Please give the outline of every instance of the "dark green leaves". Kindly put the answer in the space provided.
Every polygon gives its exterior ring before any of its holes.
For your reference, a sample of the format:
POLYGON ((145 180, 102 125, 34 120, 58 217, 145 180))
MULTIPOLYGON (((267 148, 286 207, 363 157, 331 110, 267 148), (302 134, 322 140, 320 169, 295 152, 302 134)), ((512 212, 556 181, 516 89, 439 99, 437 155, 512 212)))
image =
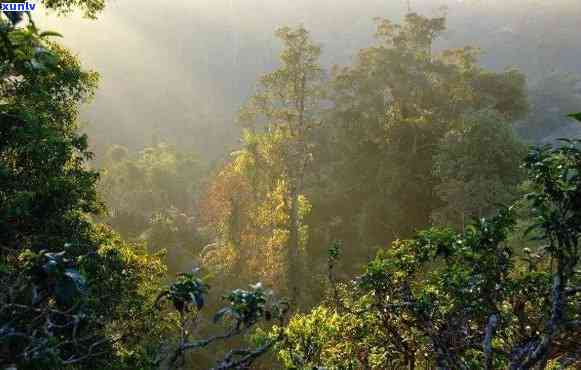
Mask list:
POLYGON ((65 308, 71 307, 74 303, 78 301, 86 291, 86 282, 84 277, 77 268, 74 260, 66 257, 66 251, 56 252, 48 252, 43 250, 38 253, 34 253, 29 251, 23 253, 22 257, 25 261, 25 268, 33 286, 31 301, 33 305, 39 303, 39 298, 44 295, 55 298, 58 306, 65 308))
POLYGON ((577 113, 569 114, 568 117, 570 117, 576 120, 581 122, 581 112, 579 112, 577 113))
MULTIPOLYGON (((581 141, 577 140, 563 140, 562 146, 554 148, 550 146, 545 146, 531 150, 525 161, 524 166, 529 172, 529 178, 534 189, 526 195, 526 199, 530 202, 538 233, 542 239, 565 241, 581 232, 581 189, 581 151, 580 147, 581 141)), ((550 247, 552 253, 569 253, 574 251, 556 250, 553 242, 550 247)), ((576 243, 567 242, 571 247, 576 243)))
POLYGON ((68 307, 73 305, 75 301, 86 289, 85 281, 81 274, 77 270, 69 268, 60 277, 56 282, 55 287, 55 298, 60 306, 68 307))
POLYGON ((338 240, 333 242, 332 246, 328 249, 328 256, 330 261, 335 261, 340 257, 341 251, 343 247, 343 242, 338 240))
POLYGON ((203 308, 205 303, 204 296, 207 293, 208 287, 201 279, 196 276, 196 271, 188 273, 182 273, 178 275, 178 279, 166 290, 164 291, 158 296, 157 301, 158 302, 165 298, 171 301, 175 309, 181 313, 189 312, 193 306, 199 311, 203 308))
POLYGON ((265 309, 267 293, 262 287, 261 282, 251 286, 251 290, 236 289, 224 297, 225 300, 229 302, 229 306, 218 311, 214 317, 214 322, 217 322, 226 316, 229 316, 236 321, 238 325, 243 324, 248 327, 252 325, 265 316, 266 311, 265 309))

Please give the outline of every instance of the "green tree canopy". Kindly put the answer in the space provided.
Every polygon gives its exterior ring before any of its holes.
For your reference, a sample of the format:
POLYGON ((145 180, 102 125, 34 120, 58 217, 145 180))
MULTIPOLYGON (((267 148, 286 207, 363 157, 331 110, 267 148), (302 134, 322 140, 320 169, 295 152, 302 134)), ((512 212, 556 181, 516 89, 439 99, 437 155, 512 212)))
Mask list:
POLYGON ((338 286, 336 298, 304 315, 296 315, 285 330, 287 340, 279 344, 279 356, 287 368, 306 369, 316 367, 353 369, 369 368, 510 369, 545 368, 550 365, 562 368, 575 368, 580 365, 579 338, 581 334, 579 255, 579 171, 581 164, 581 141, 570 141, 560 148, 545 147, 531 149, 523 164, 527 171, 531 191, 511 207, 502 209, 492 218, 476 220, 461 233, 445 228, 434 228, 418 232, 414 238, 394 242, 389 249, 380 251, 358 278, 338 286), (531 214, 535 221, 527 231, 528 236, 533 238, 533 247, 518 254, 508 241, 521 211, 531 214))

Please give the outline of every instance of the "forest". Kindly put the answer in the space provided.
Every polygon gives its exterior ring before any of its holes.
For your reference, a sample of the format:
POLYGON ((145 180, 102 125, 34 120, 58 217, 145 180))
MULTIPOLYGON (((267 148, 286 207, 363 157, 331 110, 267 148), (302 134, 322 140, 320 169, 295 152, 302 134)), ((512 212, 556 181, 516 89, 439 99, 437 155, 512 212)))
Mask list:
POLYGON ((0 370, 264 369, 331 370, 581 369, 581 9, 578 1, 501 0, 336 1, 283 3, 278 1, 176 1, 170 9, 144 1, 142 7, 104 0, 39 0, 36 11, 0 11, 0 370))

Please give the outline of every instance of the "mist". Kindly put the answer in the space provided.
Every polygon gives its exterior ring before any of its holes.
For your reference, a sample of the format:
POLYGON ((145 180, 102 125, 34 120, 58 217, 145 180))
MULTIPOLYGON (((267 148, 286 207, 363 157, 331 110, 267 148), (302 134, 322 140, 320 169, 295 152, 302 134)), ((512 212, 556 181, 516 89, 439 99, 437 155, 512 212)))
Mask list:
POLYGON ((39 0, 35 13, 0 11, 0 369, 222 369, 581 369, 581 0, 179 0, 168 2, 116 0, 39 0))
MULTIPOLYGON (((215 159, 234 147, 239 130, 234 123, 237 110, 254 89, 254 83, 260 75, 275 67, 280 47, 273 34, 278 26, 302 24, 311 31, 314 40, 323 46, 322 64, 326 66, 349 63, 361 48, 373 42, 374 17, 384 17, 397 21, 408 11, 407 1, 277 1, 265 0, 173 1, 168 7, 149 0, 138 3, 118 0, 109 3, 97 21, 84 19, 80 16, 60 17, 50 14, 39 17, 39 25, 63 33, 65 44, 78 54, 86 66, 99 72, 102 78, 95 101, 84 109, 83 117, 97 154, 101 154, 105 145, 113 142, 135 148, 150 144, 154 134, 183 148, 196 149, 203 158, 215 159)), ((581 72, 581 67, 576 61, 581 53, 581 45, 567 35, 574 33, 581 13, 581 4, 573 0, 547 1, 521 0, 509 1, 447 1, 425 0, 409 2, 412 11, 428 15, 447 13, 449 30, 439 47, 473 45, 483 49, 483 66, 499 70, 515 65, 532 77, 553 69, 571 72, 581 72)))

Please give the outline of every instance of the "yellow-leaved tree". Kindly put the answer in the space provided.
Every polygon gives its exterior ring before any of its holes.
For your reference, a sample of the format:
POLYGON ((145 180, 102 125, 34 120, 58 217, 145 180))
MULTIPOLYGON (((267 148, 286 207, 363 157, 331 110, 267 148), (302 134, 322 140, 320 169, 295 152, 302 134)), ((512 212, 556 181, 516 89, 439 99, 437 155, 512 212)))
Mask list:
POLYGON ((292 29, 287 27, 278 29, 276 34, 283 42, 280 67, 260 78, 257 91, 240 113, 240 121, 245 128, 242 149, 232 154, 232 160, 222 169, 208 189, 206 199, 208 206, 214 202, 221 203, 204 209, 221 209, 222 213, 208 223, 219 225, 215 229, 217 241, 206 254, 223 264, 232 261, 231 270, 239 275, 246 269, 255 277, 260 276, 271 281, 289 294, 293 302, 299 303, 303 258, 307 232, 304 220, 311 206, 304 195, 304 179, 312 158, 313 130, 319 123, 320 101, 323 95, 323 72, 319 64, 320 48, 311 41, 308 31, 303 26, 292 29), (224 258, 228 253, 234 258, 224 258))

